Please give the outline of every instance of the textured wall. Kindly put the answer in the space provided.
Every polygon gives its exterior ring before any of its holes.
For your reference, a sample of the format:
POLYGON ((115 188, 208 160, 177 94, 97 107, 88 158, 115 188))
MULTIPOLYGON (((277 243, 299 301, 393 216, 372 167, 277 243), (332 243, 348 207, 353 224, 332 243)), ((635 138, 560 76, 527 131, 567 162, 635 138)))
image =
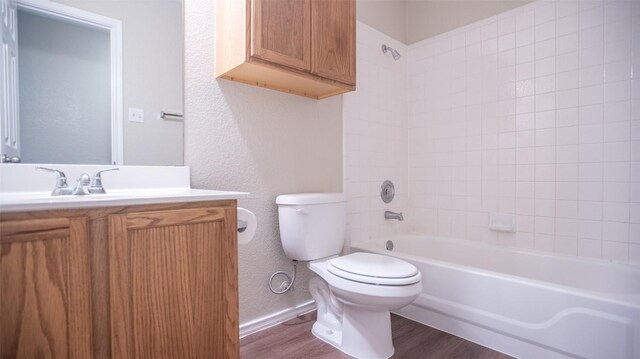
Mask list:
POLYGON ((636 70, 640 64, 640 2, 636 1, 538 1, 410 46, 409 85, 409 169, 411 206, 416 214, 415 228, 428 233, 484 241, 495 244, 520 247, 640 265, 640 79, 636 70), (517 214, 517 233, 497 233, 487 229, 490 211, 517 214))
POLYGON ((239 205, 252 211, 257 215, 259 227, 253 242, 239 247, 240 322, 244 323, 305 302, 311 299, 306 287, 311 272, 301 264, 294 292, 277 296, 268 291, 267 282, 270 275, 277 270, 291 271, 291 263, 285 256, 280 243, 275 197, 281 193, 342 191, 342 144, 341 97, 318 101, 214 78, 215 44, 215 3, 211 1, 186 1, 185 6, 185 162, 192 170, 192 186, 196 188, 250 191, 251 198, 239 201, 239 205))

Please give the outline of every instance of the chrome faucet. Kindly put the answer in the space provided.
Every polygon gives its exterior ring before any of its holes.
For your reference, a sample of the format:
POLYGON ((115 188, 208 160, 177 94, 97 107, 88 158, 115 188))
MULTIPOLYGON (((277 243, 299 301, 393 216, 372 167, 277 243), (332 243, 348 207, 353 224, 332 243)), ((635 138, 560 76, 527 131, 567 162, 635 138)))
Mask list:
POLYGON ((75 195, 85 195, 97 193, 106 193, 102 185, 101 176, 101 172, 119 170, 119 168, 114 168, 98 171, 94 176, 93 181, 88 174, 84 173, 79 177, 76 184, 73 188, 69 187, 65 173, 59 170, 40 166, 36 166, 36 169, 38 169, 57 173, 56 184, 51 193, 52 196, 75 195))
POLYGON ((116 167, 113 168, 97 171, 94 175, 90 185, 88 189, 90 193, 94 194, 102 194, 106 193, 106 192, 102 184, 102 180, 101 175, 104 172, 113 171, 117 171, 120 169, 116 167))
POLYGON ((51 193, 52 196, 71 195, 73 191, 68 185, 67 178, 64 172, 60 171, 60 170, 48 168, 40 166, 36 166, 36 169, 57 173, 56 184, 54 188, 51 193))
POLYGON ((394 219, 399 221, 403 221, 404 220, 402 212, 398 213, 390 211, 385 211, 384 214, 384 218, 388 220, 389 219, 394 219))
POLYGON ((88 174, 84 173, 77 179, 77 182, 72 192, 73 195, 86 195, 90 194, 89 187, 90 181, 91 183, 91 178, 88 174))

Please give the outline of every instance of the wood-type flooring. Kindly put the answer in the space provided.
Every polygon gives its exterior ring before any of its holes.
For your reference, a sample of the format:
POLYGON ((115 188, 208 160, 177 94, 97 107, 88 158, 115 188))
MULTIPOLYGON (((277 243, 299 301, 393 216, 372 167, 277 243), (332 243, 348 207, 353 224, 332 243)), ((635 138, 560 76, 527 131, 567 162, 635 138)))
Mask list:
MULTIPOLYGON (((270 328, 248 336, 241 339, 241 359, 291 359, 296 358, 305 359, 309 358, 318 359, 347 359, 351 358, 328 344, 314 337, 311 331, 316 315, 315 311, 270 328)), ((392 358, 420 359, 426 358, 493 359, 507 359, 511 357, 466 340, 393 314, 391 318, 393 338, 395 353, 392 358)))

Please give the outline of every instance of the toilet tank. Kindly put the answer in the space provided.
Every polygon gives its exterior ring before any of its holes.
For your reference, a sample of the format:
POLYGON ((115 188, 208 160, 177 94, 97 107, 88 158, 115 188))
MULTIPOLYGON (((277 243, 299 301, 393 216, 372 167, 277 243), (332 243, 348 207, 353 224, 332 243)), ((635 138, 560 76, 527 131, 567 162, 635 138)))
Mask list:
POLYGON ((280 236, 284 251, 288 258, 303 261, 308 261, 339 254, 342 250, 346 232, 346 201, 343 193, 306 193, 304 194, 289 194, 277 196, 276 202, 278 205, 280 236))

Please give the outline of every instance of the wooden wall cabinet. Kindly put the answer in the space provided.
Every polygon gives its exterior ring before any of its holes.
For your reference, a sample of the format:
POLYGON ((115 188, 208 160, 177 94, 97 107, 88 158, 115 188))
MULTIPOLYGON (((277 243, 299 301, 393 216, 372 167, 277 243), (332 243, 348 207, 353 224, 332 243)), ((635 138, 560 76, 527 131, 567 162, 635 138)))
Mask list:
POLYGON ((317 99, 324 98, 355 90, 355 58, 356 54, 355 43, 356 34, 355 23, 355 0, 218 0, 216 4, 216 76, 227 79, 317 99))
POLYGON ((237 266, 236 200, 209 202, 138 206, 3 214, 0 222, 0 357, 138 358, 185 357, 239 358, 237 266))

